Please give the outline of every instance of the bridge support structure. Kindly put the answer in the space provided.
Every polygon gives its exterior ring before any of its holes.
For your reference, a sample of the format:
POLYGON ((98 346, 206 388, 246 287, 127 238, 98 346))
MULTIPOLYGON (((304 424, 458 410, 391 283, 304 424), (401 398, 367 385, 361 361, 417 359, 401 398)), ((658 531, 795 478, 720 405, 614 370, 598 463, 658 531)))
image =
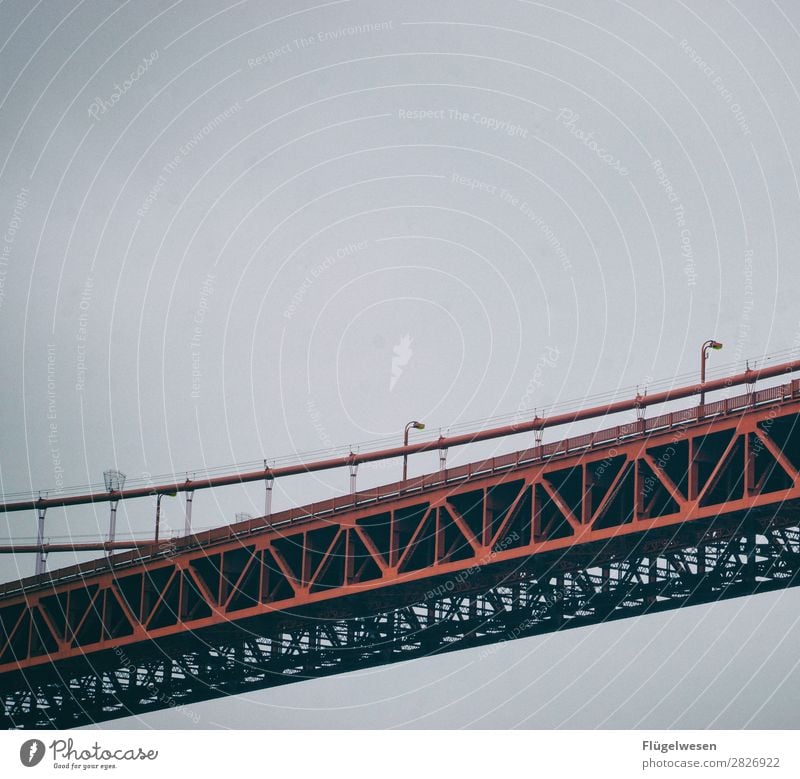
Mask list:
POLYGON ((527 560, 522 565, 478 568, 467 575, 444 577, 401 589, 390 596, 379 593, 350 602, 331 602, 311 613, 280 613, 180 637, 114 650, 71 661, 54 674, 49 666, 4 675, 0 689, 3 725, 8 728, 69 728, 176 706, 192 717, 191 703, 460 649, 480 647, 491 654, 499 642, 784 588, 800 583, 800 523, 797 518, 733 518, 723 527, 654 533, 629 542, 609 556, 601 549, 585 550, 582 555, 559 555, 527 560))
POLYGON ((650 419, 645 429, 637 422, 355 493, 174 540, 168 547, 147 547, 0 585, 0 714, 7 727, 68 727, 400 660, 741 595, 796 585, 800 566, 800 400, 795 383, 762 391, 752 405, 735 398, 650 419))

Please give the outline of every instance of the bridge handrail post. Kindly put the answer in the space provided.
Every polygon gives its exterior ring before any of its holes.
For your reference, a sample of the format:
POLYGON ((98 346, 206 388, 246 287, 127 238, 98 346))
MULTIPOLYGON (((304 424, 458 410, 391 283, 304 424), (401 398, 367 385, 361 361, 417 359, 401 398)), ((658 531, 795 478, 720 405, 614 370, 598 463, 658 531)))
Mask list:
POLYGON ((184 523, 184 535, 189 536, 191 532, 192 514, 194 490, 188 487, 191 483, 191 482, 187 475, 185 484, 186 484, 185 510, 184 523))
POLYGON ((44 535, 45 517, 47 509, 46 506, 37 506, 38 519, 37 538, 37 549, 35 563, 35 576, 45 573, 46 559, 46 555, 44 545, 44 535))
POLYGON ((272 502, 274 479, 268 466, 266 460, 264 460, 265 484, 265 516, 268 522, 272 515, 272 502))
POLYGON ((350 492, 352 496, 352 501, 354 506, 357 505, 357 493, 356 482, 358 466, 358 462, 355 458, 355 453, 351 451, 348 466, 350 478, 350 492))

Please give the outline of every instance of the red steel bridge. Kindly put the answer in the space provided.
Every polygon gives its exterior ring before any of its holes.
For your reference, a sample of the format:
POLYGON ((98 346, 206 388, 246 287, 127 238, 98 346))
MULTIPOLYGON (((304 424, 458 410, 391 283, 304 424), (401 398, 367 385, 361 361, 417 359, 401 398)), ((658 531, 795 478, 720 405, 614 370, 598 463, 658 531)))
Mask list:
MULTIPOLYGON (((120 544, 72 545, 72 549, 103 549, 109 554, 93 561, 0 585, 0 715, 6 728, 66 728, 457 649, 792 586, 800 568, 800 381, 793 378, 800 362, 788 362, 710 382, 510 426, 328 460, 146 488, 2 503, 1 511, 43 512, 49 507, 125 500, 161 493, 197 490, 260 480, 271 490, 272 480, 290 474, 358 464, 526 432, 534 433, 532 448, 362 491, 169 541, 131 543, 127 552, 110 554, 120 544), (622 413, 631 412, 632 421, 545 445, 540 436, 545 428, 622 413), (648 417, 647 407, 725 389, 727 398, 648 417)), ((45 542, 9 551, 48 551, 45 542)))

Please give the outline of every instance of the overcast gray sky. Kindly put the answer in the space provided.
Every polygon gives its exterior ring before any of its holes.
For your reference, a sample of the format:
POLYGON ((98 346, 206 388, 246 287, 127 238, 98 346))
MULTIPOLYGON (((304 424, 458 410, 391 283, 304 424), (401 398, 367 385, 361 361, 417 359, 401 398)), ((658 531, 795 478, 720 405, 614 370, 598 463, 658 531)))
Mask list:
MULTIPOLYGON (((725 341, 713 369, 799 347, 797 300, 800 186, 795 163, 800 141, 800 5, 789 2, 393 2, 348 0, 328 2, 5 2, 0 5, 0 354, 4 371, 0 488, 5 494, 101 482, 103 469, 117 466, 132 480, 397 437, 408 419, 423 418, 432 437, 467 422, 610 393, 696 375, 699 343, 710 336, 725 341)), ((800 681, 790 647, 798 645, 798 594, 787 592, 501 645, 494 653, 467 652, 195 706, 202 726, 647 727, 796 727, 800 681)), ((224 525, 239 512, 262 513, 262 487, 197 494, 194 526, 224 525)), ((107 508, 47 513, 49 539, 96 537, 108 532, 107 508)), ((277 484, 276 509, 347 490, 347 474, 334 472, 277 484)), ((118 535, 151 533, 153 504, 139 501, 121 506, 118 535)), ((35 517, 18 513, 0 518, 2 538, 33 538, 35 517)), ((166 712, 118 723, 127 727, 190 725, 180 713, 166 712)), ((398 462, 360 470, 360 487, 397 478, 398 462)), ((0 559, 4 580, 32 574, 32 557, 0 559)), ((183 527, 182 501, 166 499, 163 523, 175 531, 183 527)), ((514 441, 451 453, 451 462, 478 458, 514 441)), ((436 466, 435 455, 412 460, 412 473, 436 466)))

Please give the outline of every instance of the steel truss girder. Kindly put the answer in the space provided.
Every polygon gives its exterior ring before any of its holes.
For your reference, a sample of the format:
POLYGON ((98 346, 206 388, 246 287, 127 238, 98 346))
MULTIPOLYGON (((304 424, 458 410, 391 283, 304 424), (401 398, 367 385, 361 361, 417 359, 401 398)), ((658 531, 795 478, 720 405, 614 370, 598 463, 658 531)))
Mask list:
POLYGON ((189 703, 450 651, 792 586, 800 583, 800 523, 796 511, 785 510, 778 518, 763 513, 735 516, 705 527, 685 526, 675 532, 655 531, 628 540, 612 551, 598 546, 579 555, 543 555, 516 565, 487 566, 466 577, 436 577, 425 583, 377 593, 356 603, 347 598, 295 614, 278 613, 175 639, 171 637, 126 650, 112 650, 47 668, 35 668, 4 675, 0 687, 4 726, 15 728, 67 728, 172 707, 193 716, 189 703))
POLYGON ((587 543, 614 544, 618 538, 690 522, 706 522, 721 514, 778 507, 800 499, 800 435, 796 432, 799 403, 759 410, 734 418, 719 417, 709 424, 634 439, 592 451, 519 467, 361 508, 345 510, 330 517, 267 530, 213 544, 166 551, 118 565, 102 562, 91 572, 68 578, 54 570, 49 584, 13 591, 0 598, 0 674, 184 633, 280 611, 291 611, 315 604, 496 563, 505 563, 555 551, 565 554, 587 543))
MULTIPOLYGON (((795 506, 800 506, 800 437, 797 432, 800 403, 786 400, 730 417, 723 414, 712 420, 533 463, 523 461, 498 473, 491 467, 451 486, 446 479, 422 492, 334 513, 329 516, 196 546, 187 543, 143 558, 84 565, 76 576, 54 570, 48 583, 7 590, 0 600, 0 692, 25 688, 22 680, 67 677, 69 694, 52 690, 34 704, 15 694, 9 699, 7 716, 15 723, 25 708, 69 711, 82 677, 94 701, 121 695, 132 712, 159 707, 141 689, 176 687, 174 700, 196 700, 204 683, 207 697, 227 691, 228 657, 216 642, 228 635, 242 656, 259 657, 269 649, 271 683, 257 674, 247 684, 265 686, 308 674, 392 661, 411 650, 396 651, 393 637, 398 630, 413 647, 406 625, 426 634, 425 652, 502 636, 499 616, 485 630, 453 636, 444 625, 484 619, 484 601, 502 614, 531 583, 520 572, 540 577, 545 565, 564 566, 561 579, 548 583, 538 597, 555 599, 566 616, 573 601, 546 592, 589 591, 597 576, 588 563, 603 564, 600 603, 604 593, 650 587, 651 609, 684 602, 678 593, 653 594, 652 570, 668 563, 641 556, 645 544, 664 537, 684 539, 667 566, 683 581, 692 575, 712 590, 719 570, 735 564, 737 552, 731 548, 728 563, 693 551, 686 530, 711 544, 723 530, 731 538, 756 517, 770 529, 771 582, 780 587, 794 577, 795 533, 771 520, 779 514, 785 527, 793 526, 795 506), (470 602, 466 611, 435 588, 448 581, 482 588, 482 603, 470 602), (433 625, 414 610, 402 609, 410 594, 433 614, 446 608, 433 625), (268 644, 243 644, 241 634, 250 627, 268 644), (197 635, 217 648, 193 647, 197 635), (338 612, 348 627, 331 621, 338 612), (276 625, 287 632, 271 636, 276 625), (325 660, 315 660, 325 647, 325 660), (441 633, 439 647, 431 639, 441 633)), ((118 705, 90 706, 94 719, 122 715, 118 705)), ((753 545, 745 569, 757 569, 763 552, 753 545)), ((578 611, 570 614, 570 625, 593 618, 578 611)), ((604 618, 617 616, 618 606, 604 618)))

